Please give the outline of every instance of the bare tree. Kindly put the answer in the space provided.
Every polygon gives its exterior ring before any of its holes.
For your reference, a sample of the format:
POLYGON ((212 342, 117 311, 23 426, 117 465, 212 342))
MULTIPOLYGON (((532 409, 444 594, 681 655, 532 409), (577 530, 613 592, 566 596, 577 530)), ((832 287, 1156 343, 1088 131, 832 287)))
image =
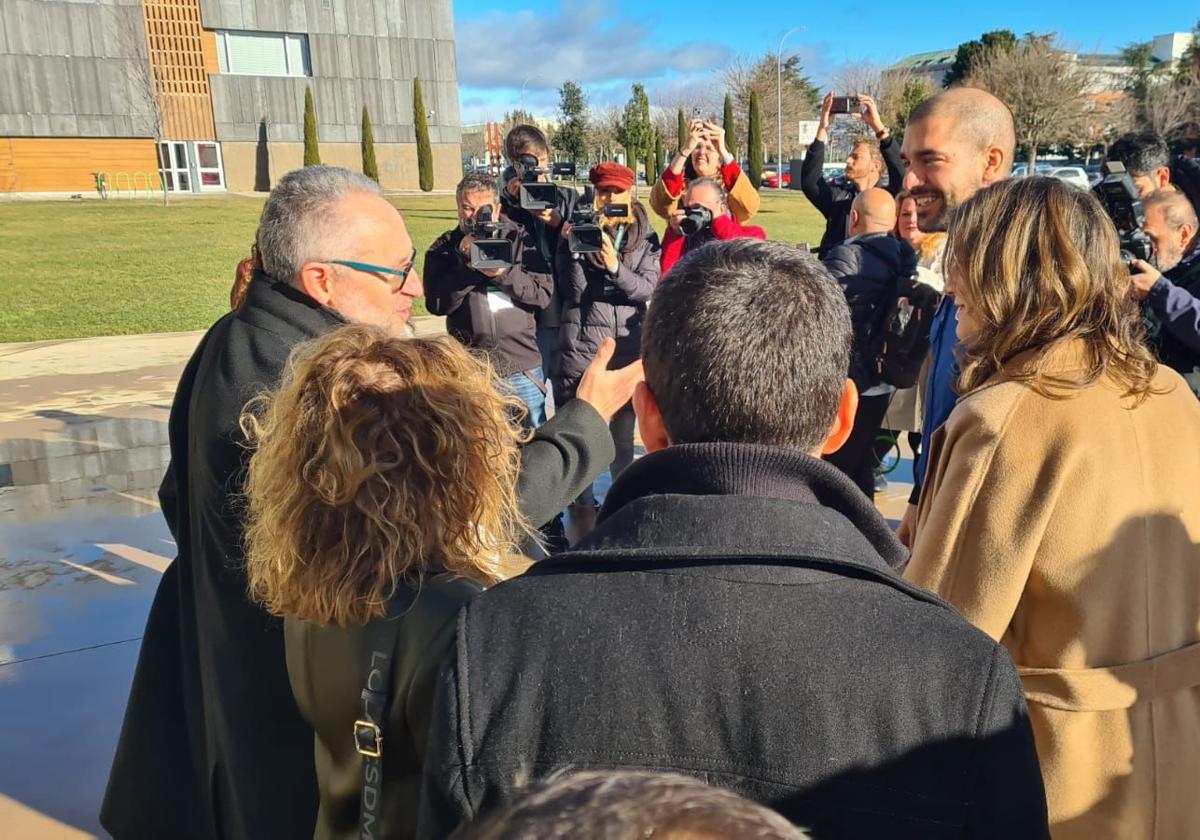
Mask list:
MULTIPOLYGON (((757 92, 761 105, 761 131, 770 155, 774 157, 778 123, 778 76, 777 55, 773 52, 754 58, 738 57, 720 74, 719 83, 733 96, 739 137, 747 137, 750 95, 757 92)), ((814 117, 819 112, 820 94, 805 74, 798 55, 782 58, 782 113, 785 156, 798 150, 797 126, 800 120, 814 117)))
POLYGON ((1155 80, 1148 84, 1142 104, 1142 111, 1147 127, 1171 141, 1200 129, 1200 73, 1193 73, 1175 79, 1165 80, 1155 80))
POLYGON ((933 93, 927 82, 907 68, 883 68, 869 61, 845 66, 834 78, 833 84, 837 93, 843 95, 868 95, 875 99, 882 121, 899 136, 905 126, 908 116, 919 102, 933 93))
POLYGON ((168 191, 163 172, 169 165, 163 158, 163 104, 165 97, 164 81, 155 77, 150 61, 148 31, 143 18, 144 9, 139 7, 136 14, 129 14, 114 19, 112 34, 122 42, 133 45, 138 55, 136 59, 127 63, 128 74, 127 79, 132 116, 136 123, 147 126, 152 134, 155 150, 155 157, 159 165, 158 174, 163 191, 164 207, 168 204, 168 191))
POLYGON ((477 159, 485 157, 487 152, 486 137, 486 126, 481 130, 468 132, 464 131, 461 137, 461 150, 463 155, 469 158, 473 161, 477 159))
POLYGON ((1099 147, 1105 157, 1109 145, 1119 136, 1137 127, 1138 103, 1130 96, 1126 94, 1116 95, 1094 95, 1089 100, 1087 117, 1082 123, 1077 143, 1085 149, 1085 156, 1090 159, 1091 151, 1099 147))
POLYGON ((989 91, 1005 102, 1013 113, 1017 143, 1026 147, 1029 170, 1034 171, 1039 146, 1076 142, 1089 118, 1089 91, 1092 81, 1090 73, 1079 65, 1074 54, 1055 45, 1051 36, 1038 36, 1030 34, 1012 47, 1000 47, 989 49, 967 77, 965 84, 989 91))
POLYGON ((622 117, 622 110, 613 104, 603 107, 589 109, 586 146, 587 155, 591 161, 612 160, 620 143, 617 139, 622 117))

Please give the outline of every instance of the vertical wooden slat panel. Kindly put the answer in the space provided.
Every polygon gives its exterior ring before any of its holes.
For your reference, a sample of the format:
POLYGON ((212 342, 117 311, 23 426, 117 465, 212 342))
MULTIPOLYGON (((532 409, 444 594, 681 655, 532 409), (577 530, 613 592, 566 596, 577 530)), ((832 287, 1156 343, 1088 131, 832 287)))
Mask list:
POLYGON ((205 54, 203 36, 199 14, 199 0, 142 0, 151 68, 163 126, 164 139, 179 140, 216 140, 208 78, 210 70, 205 54))

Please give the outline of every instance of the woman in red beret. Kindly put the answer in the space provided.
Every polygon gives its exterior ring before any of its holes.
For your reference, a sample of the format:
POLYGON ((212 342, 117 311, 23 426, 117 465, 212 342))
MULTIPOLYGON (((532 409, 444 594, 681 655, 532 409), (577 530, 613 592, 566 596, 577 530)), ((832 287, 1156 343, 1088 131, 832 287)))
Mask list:
MULTIPOLYGON (((571 224, 564 225, 556 257, 558 287, 564 303, 560 337, 561 357, 554 389, 565 401, 573 397, 581 377, 606 337, 616 340, 616 351, 609 368, 622 367, 640 358, 641 328, 648 302, 660 276, 660 241, 650 224, 645 208, 632 197, 635 173, 617 162, 605 162, 593 168, 589 176, 595 192, 595 204, 602 229, 602 248, 597 253, 573 254, 569 247, 571 224), (611 213, 624 208, 624 214, 606 215, 605 208, 611 213)), ((616 414, 610 424, 616 452, 610 471, 613 479, 633 461, 634 414, 631 403, 616 414)), ((591 487, 576 501, 577 512, 585 515, 596 506, 591 487)))

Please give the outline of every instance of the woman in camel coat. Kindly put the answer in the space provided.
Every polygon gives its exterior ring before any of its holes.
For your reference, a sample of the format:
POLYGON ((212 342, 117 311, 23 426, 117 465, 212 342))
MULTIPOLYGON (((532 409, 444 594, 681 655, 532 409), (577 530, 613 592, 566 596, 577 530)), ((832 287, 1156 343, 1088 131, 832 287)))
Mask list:
POLYGON ((1054 838, 1192 838, 1200 836, 1200 407, 1178 374, 1156 363, 1145 348, 1113 228, 1094 198, 1046 177, 995 184, 960 207, 950 228, 947 291, 957 296, 961 344, 960 402, 935 437, 907 578, 938 593, 1009 650, 1021 673, 1045 781, 1054 838))

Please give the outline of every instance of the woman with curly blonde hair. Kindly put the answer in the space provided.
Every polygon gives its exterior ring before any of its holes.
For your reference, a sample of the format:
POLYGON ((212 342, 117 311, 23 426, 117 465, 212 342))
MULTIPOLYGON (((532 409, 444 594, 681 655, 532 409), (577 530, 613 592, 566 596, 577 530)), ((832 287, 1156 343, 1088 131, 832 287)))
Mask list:
POLYGON ((947 288, 958 306, 959 400, 945 426, 934 435, 907 578, 936 592, 1009 650, 1022 677, 1047 791, 1053 836, 1059 838, 1192 836, 1200 820, 1200 799, 1193 788, 1200 773, 1200 498, 1200 407, 1178 374, 1156 363, 1148 350, 1113 226, 1094 197, 1054 179, 1034 177, 995 183, 960 206, 951 222, 946 256, 947 288))
POLYGON ((249 406, 242 424, 254 448, 246 474, 247 571, 251 595, 284 619, 288 674, 300 712, 313 727, 320 800, 316 838, 359 837, 360 823, 382 838, 413 835, 425 742, 438 668, 452 648, 458 607, 482 588, 509 576, 518 566, 517 545, 531 533, 519 514, 515 489, 523 434, 512 419, 517 402, 497 392, 491 370, 450 339, 400 340, 375 327, 351 324, 295 349, 278 391, 249 406))

